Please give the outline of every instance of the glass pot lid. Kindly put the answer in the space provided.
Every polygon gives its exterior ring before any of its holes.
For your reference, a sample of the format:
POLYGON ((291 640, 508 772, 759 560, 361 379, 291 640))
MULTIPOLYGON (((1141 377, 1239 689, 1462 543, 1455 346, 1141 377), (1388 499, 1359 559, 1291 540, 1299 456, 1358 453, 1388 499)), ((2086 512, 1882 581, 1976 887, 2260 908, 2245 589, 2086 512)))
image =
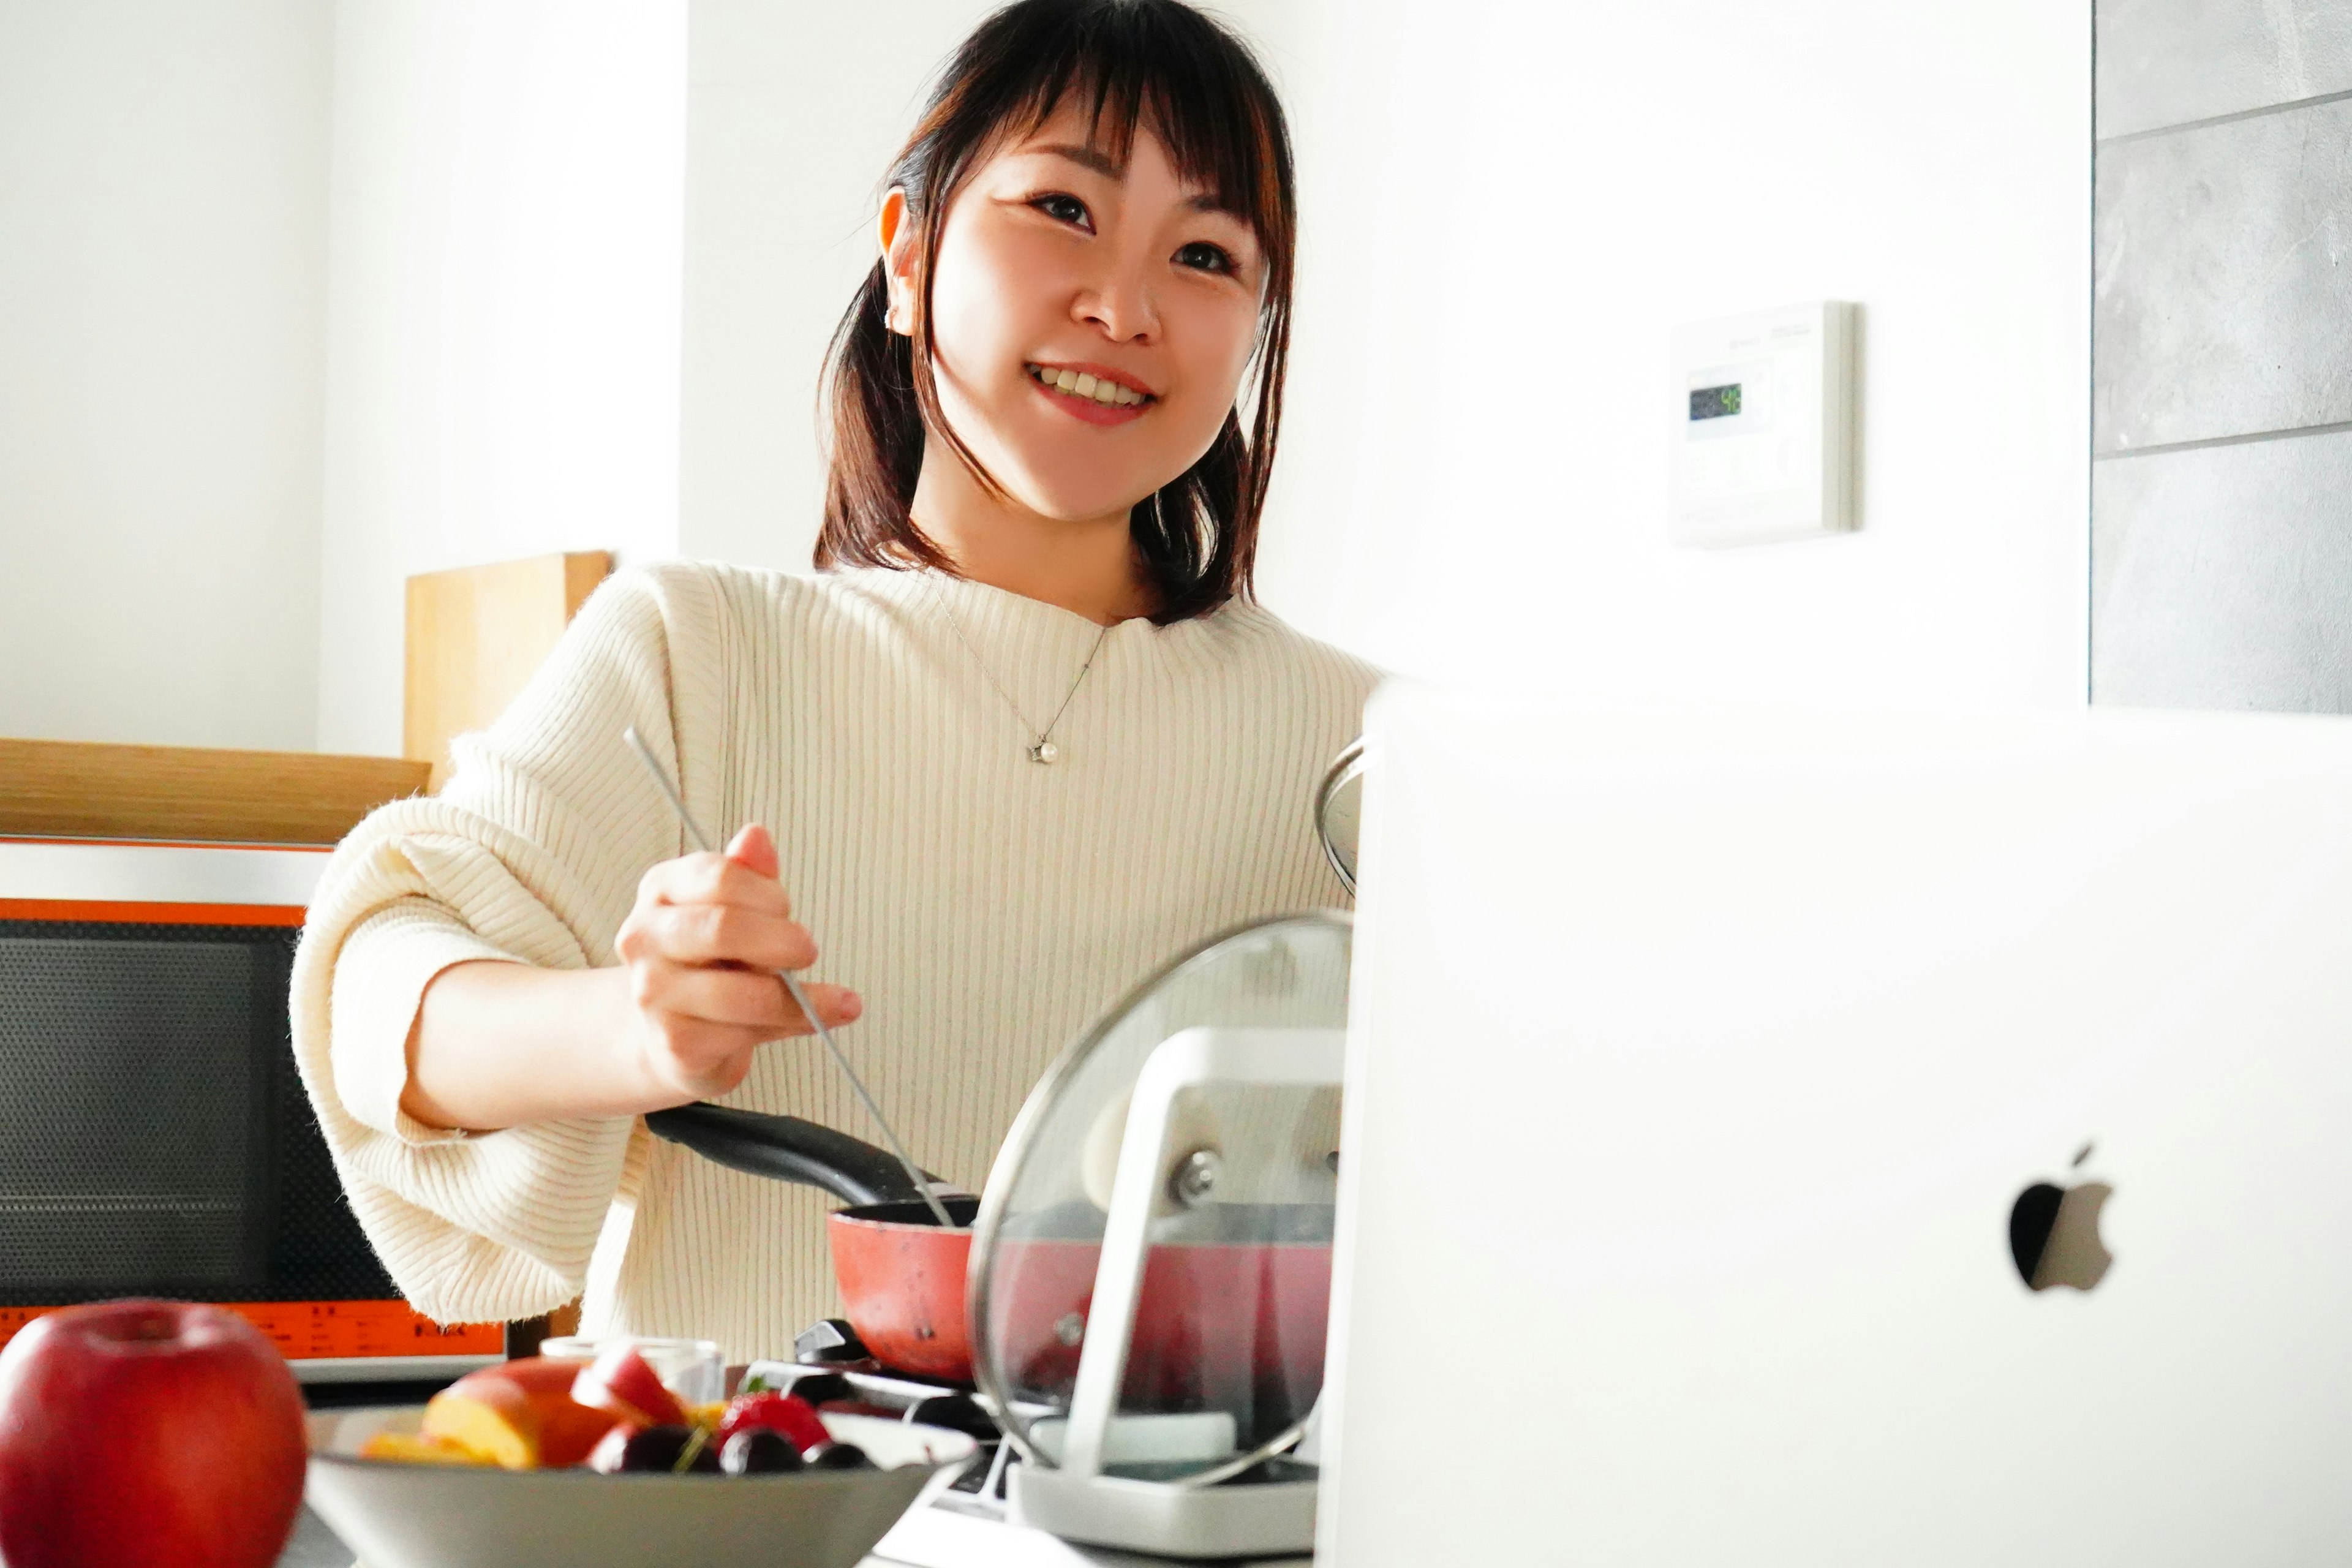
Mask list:
POLYGON ((1329 864, 1351 896, 1355 891, 1362 799, 1367 765, 1364 740, 1359 737, 1338 754, 1320 784, 1316 797, 1315 816, 1318 837, 1329 864))
POLYGON ((1198 1485, 1232 1474, 1295 1443, 1321 1391, 1338 1167, 1339 1032, 1345 1026, 1352 921, 1343 912, 1319 911, 1271 919, 1223 934, 1166 965, 1106 1014, 1059 1057, 1024 1104, 989 1177, 975 1227, 969 1286, 975 1378, 1028 1461, 1062 1465, 1087 1342, 1106 1336, 1090 1320, 1099 1269, 1106 1283, 1131 1258, 1132 1304, 1124 1366, 1114 1364, 1115 1330, 1088 1378, 1116 1377, 1116 1409, 1095 1458, 1104 1472, 1198 1485))

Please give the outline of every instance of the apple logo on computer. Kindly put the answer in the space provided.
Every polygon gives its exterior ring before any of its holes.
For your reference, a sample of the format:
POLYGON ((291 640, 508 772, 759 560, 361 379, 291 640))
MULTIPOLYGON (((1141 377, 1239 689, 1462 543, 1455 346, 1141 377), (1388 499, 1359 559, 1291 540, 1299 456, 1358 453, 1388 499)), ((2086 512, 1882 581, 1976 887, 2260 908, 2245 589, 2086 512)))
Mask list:
MULTIPOLYGON (((2020 1277, 2036 1293, 2058 1285, 2087 1292, 2103 1279, 2114 1259, 2098 1235, 2102 1207, 2114 1190, 2108 1184, 2095 1181, 2065 1187, 2041 1181, 2027 1187, 2016 1200, 2010 1215, 2010 1247, 2020 1277)), ((2094 1145, 2085 1143, 2071 1163, 2078 1171, 2091 1156, 2094 1145)))

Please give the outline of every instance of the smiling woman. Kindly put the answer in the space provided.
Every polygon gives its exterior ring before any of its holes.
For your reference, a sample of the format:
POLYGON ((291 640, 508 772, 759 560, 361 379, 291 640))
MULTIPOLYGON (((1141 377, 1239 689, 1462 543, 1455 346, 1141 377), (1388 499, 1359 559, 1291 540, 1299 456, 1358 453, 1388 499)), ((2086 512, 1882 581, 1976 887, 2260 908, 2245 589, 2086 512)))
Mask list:
POLYGON ((1295 226, 1292 161, 1279 101, 1245 49, 1181 5, 1015 5, 980 28, 951 62, 929 110, 890 171, 879 224, 882 254, 838 329, 834 353, 835 459, 817 562, 946 566, 987 554, 1015 569, 1042 552, 1072 579, 1097 563, 1132 563, 1122 610, 1166 623, 1206 611, 1250 590, 1255 538, 1275 448, 1286 361, 1295 226), (1236 394, 1254 359, 1253 430, 1245 438, 1236 394), (1120 435, 1073 442, 1069 418, 1120 435))
POLYGON ((834 469, 814 577, 679 563, 622 573, 596 592, 530 687, 488 733, 459 739, 446 790, 377 812, 341 846, 311 907, 294 980, 296 1052, 352 1204, 396 1281, 422 1310, 448 1321, 529 1316, 584 1292, 583 1328, 717 1339, 735 1360, 789 1352, 795 1331, 833 1310, 819 1200, 652 1142, 640 1117, 701 1098, 866 1131, 858 1105, 824 1055, 774 1043, 812 1030, 775 972, 810 968, 809 1004, 841 1040, 917 1161, 974 1184, 1032 1085, 1062 1044, 1159 962, 1228 926, 1345 899, 1313 836, 1313 793, 1332 755, 1357 732, 1372 670, 1297 633, 1252 601, 1251 566, 1281 410, 1294 233, 1291 165, 1280 105, 1244 47, 1180 0, 1024 0, 989 18, 954 57, 879 195, 876 264, 837 334, 831 363, 834 469), (699 822, 735 833, 724 854, 685 854, 670 813, 621 739, 641 734, 699 822))

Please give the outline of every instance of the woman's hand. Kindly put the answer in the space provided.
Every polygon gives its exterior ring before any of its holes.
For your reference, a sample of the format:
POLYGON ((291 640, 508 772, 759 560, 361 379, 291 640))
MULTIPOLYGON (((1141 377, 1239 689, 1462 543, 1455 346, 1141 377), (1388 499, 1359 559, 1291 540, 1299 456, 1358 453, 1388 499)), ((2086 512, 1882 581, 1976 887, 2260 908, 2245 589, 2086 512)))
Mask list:
MULTIPOLYGON (((626 966, 638 1065, 652 1094, 669 1105, 728 1093, 749 1074, 757 1047, 781 1037, 814 1033, 812 1024, 793 1004, 775 972, 807 968, 818 954, 810 932, 791 919, 790 902, 777 878, 777 852, 766 830, 756 825, 743 828, 722 854, 697 853, 656 865, 641 880, 635 907, 619 930, 615 949, 626 966)), ((856 994, 838 985, 805 984, 803 989, 828 1028, 853 1022, 863 1009, 856 994)))
MULTIPOLYGON (((789 999, 776 970, 808 965, 817 953, 808 931, 791 920, 772 840, 756 826, 740 832, 724 855, 697 854, 656 865, 642 880, 637 903, 617 935, 622 967, 554 971, 498 959, 453 963, 428 982, 409 1030, 401 1110, 425 1127, 485 1132, 553 1119, 629 1117, 727 1092, 743 1081, 760 1044, 813 1029, 789 999)), ((828 1028, 856 1020, 863 1007, 856 994, 836 985, 804 986, 828 1028)))

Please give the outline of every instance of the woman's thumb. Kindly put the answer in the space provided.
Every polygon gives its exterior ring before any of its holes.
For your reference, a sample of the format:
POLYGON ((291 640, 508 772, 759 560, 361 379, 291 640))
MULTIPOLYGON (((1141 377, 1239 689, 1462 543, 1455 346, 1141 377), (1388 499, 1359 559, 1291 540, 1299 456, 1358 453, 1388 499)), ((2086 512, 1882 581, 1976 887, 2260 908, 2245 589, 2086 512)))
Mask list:
POLYGON ((727 847, 726 856, 761 876, 774 878, 779 870, 778 854, 772 839, 764 826, 755 823, 745 826, 735 836, 727 847))

